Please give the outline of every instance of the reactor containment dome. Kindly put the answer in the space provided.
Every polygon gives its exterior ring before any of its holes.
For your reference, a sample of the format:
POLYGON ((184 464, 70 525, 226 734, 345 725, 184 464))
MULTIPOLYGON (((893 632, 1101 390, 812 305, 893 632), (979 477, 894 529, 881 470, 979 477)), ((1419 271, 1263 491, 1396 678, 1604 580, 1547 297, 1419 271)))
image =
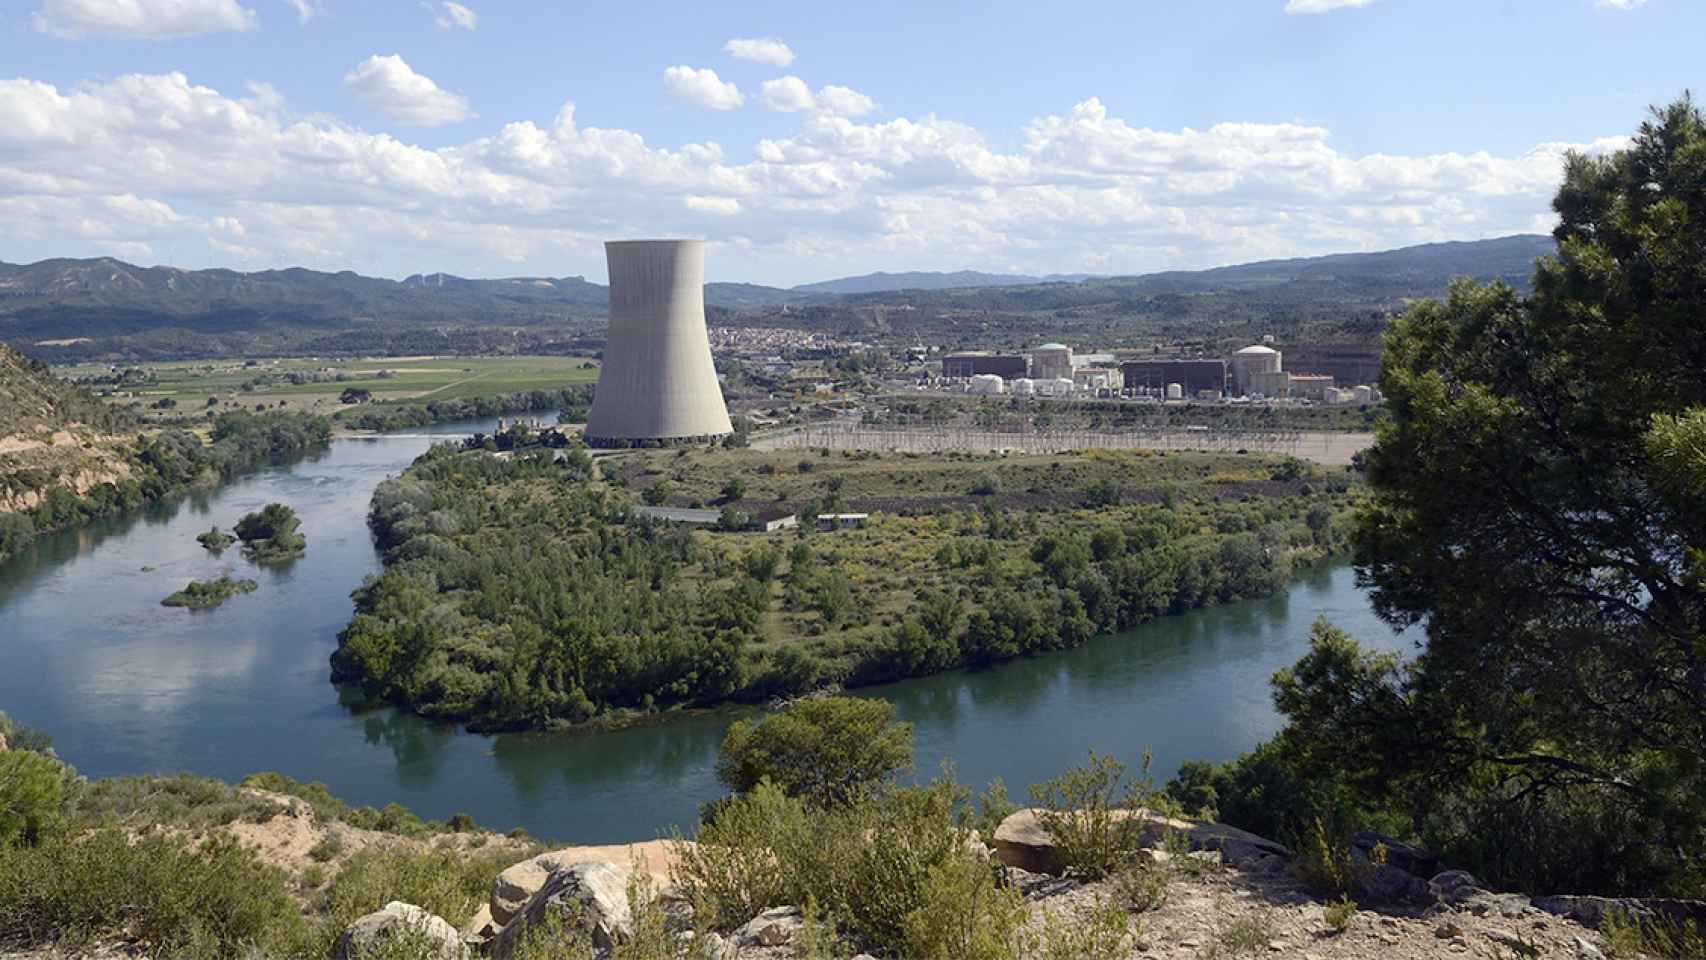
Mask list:
POLYGON ((712 441, 733 431, 711 355, 703 307, 704 243, 698 240, 607 241, 606 248, 609 277, 609 324, 606 350, 586 430, 586 443, 597 448, 712 441))

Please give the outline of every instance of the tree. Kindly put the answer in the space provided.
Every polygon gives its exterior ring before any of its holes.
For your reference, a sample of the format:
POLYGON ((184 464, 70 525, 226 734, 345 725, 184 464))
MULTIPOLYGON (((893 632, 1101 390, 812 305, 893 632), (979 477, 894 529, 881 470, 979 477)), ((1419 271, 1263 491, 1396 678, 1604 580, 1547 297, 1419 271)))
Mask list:
POLYGON ((1686 96, 1643 123, 1630 148, 1602 158, 1571 154, 1556 198, 1558 255, 1539 262, 1530 298, 1502 285, 1455 284, 1446 301, 1418 303, 1388 330, 1381 383, 1390 413, 1365 461, 1377 500, 1360 516, 1355 538, 1360 577, 1373 586, 1377 611, 1394 625, 1426 624, 1426 649, 1405 664, 1369 658, 1345 638, 1329 638, 1275 683, 1306 769, 1347 774, 1362 794, 1406 812, 1416 832, 1494 883, 1611 893, 1706 894, 1706 456, 1706 256, 1706 120, 1686 96))
POLYGON ((68 771, 58 760, 44 754, 20 749, 0 750, 0 848, 14 844, 32 845, 38 842, 61 821, 64 792, 68 771))
POLYGON ((866 795, 868 791, 913 763, 912 724, 893 721, 893 704, 882 700, 841 697, 824 697, 797 701, 756 723, 742 720, 731 725, 720 748, 717 770, 719 780, 737 792, 747 792, 766 779, 792 796, 821 807, 847 806, 866 795))
POLYGON ((306 540, 298 531, 300 521, 291 507, 281 503, 270 503, 260 511, 244 515, 233 528, 238 538, 243 542, 246 555, 259 562, 269 562, 294 558, 304 552, 306 540))

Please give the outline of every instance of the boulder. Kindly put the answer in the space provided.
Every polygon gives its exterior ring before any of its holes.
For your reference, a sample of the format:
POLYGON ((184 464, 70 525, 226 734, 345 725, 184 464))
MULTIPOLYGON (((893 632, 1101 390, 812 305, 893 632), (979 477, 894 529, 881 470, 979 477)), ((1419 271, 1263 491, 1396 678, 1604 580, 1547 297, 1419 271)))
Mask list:
POLYGON ((758 915, 734 933, 733 939, 737 945, 744 947, 774 947, 790 944, 803 927, 801 912, 795 907, 785 906, 769 909, 758 915))
MULTIPOLYGON (((1000 823, 993 836, 994 859, 1002 864, 1029 872, 1058 876, 1065 872, 1065 865, 1049 832, 1044 825, 1039 810, 1027 807, 1014 813, 1000 823)), ((1198 824, 1188 821, 1165 818, 1147 811, 1115 810, 1114 814, 1121 819, 1135 817, 1143 819, 1139 846, 1157 846, 1168 830, 1192 831, 1198 824)))
POLYGON ((1552 896, 1533 898, 1532 906, 1544 912, 1575 921, 1583 925, 1597 929, 1608 916, 1625 916, 1632 919, 1659 920, 1678 925, 1692 925, 1706 935, 1706 901, 1659 898, 1610 898, 1591 896, 1552 896))
POLYGON ((1460 870, 1448 870, 1436 874, 1428 880, 1428 891, 1438 902, 1449 905, 1455 905, 1462 902, 1475 893, 1480 891, 1475 877, 1466 871, 1460 870))
MULTIPOLYGON (((494 880, 489 897, 489 905, 493 921, 499 925, 507 924, 535 892, 541 889, 553 871, 580 863, 601 862, 614 865, 626 874, 634 864, 649 875, 654 890, 662 895, 671 889, 670 870, 676 862, 676 841, 660 840, 626 845, 568 847, 547 852, 507 868, 494 880)), ((680 841, 679 845, 690 845, 692 841, 680 841)))
POLYGON ((499 960, 508 960, 516 950, 527 930, 555 914, 567 927, 577 927, 588 932, 594 945, 601 949, 608 949, 631 938, 633 931, 631 912, 627 891, 628 874, 609 863, 587 862, 554 870, 542 886, 492 941, 491 956, 499 960))
POLYGON ((481 944, 495 936, 499 925, 493 920, 489 905, 482 905, 463 927, 461 933, 465 943, 481 944))
POLYGON ((1361 862, 1373 862, 1375 847, 1381 847, 1384 851, 1384 863, 1427 881, 1440 872, 1441 864, 1437 856, 1423 849, 1371 831, 1359 831, 1351 836, 1351 856, 1361 862))
POLYGON ((1425 880, 1389 864, 1379 864, 1367 868, 1359 878, 1358 884, 1362 897, 1371 905, 1420 905, 1430 903, 1432 898, 1425 880))
POLYGON ((361 917, 348 927, 340 937, 334 960, 357 960, 377 953, 387 942, 399 937, 408 937, 428 952, 410 954, 441 960, 468 960, 470 955, 457 930, 445 920, 416 906, 393 900, 380 910, 361 917))

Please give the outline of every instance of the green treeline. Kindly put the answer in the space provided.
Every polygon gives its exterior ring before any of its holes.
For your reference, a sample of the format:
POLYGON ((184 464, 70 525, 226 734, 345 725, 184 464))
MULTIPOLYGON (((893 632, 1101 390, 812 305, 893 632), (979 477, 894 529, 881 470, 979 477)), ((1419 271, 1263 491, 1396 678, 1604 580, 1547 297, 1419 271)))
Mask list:
POLYGON ((357 611, 333 657, 334 677, 431 716, 464 720, 481 729, 542 727, 584 721, 607 713, 792 695, 830 684, 864 685, 1066 648, 1162 615, 1272 592, 1288 579, 1295 559, 1318 556, 1343 544, 1342 516, 1355 495, 1342 475, 1310 495, 1230 498, 1204 486, 1161 502, 1018 512, 989 507, 928 517, 886 517, 869 532, 877 541, 861 555, 851 534, 769 537, 658 526, 627 517, 627 496, 593 479, 590 461, 580 450, 555 463, 547 453, 507 460, 440 447, 375 491, 369 521, 386 555, 386 571, 356 592, 357 611))
POLYGON ((28 544, 38 535, 123 512, 188 489, 211 487, 262 465, 283 462, 328 444, 332 425, 326 417, 300 413, 231 411, 217 416, 206 443, 194 432, 175 428, 139 438, 125 457, 131 474, 118 482, 100 484, 81 495, 62 485, 50 486, 44 501, 32 511, 0 514, 0 562, 28 544))
POLYGON ((385 431, 519 413, 559 410, 564 422, 583 422, 592 400, 594 384, 578 384, 555 391, 533 390, 484 397, 456 398, 419 403, 373 405, 340 413, 338 418, 357 430, 385 431))

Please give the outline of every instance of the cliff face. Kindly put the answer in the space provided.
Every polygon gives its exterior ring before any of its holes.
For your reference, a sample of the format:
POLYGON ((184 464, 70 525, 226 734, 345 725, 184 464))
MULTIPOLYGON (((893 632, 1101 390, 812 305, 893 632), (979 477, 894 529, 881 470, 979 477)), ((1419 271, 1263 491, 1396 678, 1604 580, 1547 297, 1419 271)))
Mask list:
POLYGON ((30 510, 40 506, 55 487, 64 487, 81 496, 100 485, 118 483, 132 475, 125 454, 131 437, 129 420, 83 390, 61 381, 42 365, 32 362, 6 344, 0 344, 0 513, 30 510))

